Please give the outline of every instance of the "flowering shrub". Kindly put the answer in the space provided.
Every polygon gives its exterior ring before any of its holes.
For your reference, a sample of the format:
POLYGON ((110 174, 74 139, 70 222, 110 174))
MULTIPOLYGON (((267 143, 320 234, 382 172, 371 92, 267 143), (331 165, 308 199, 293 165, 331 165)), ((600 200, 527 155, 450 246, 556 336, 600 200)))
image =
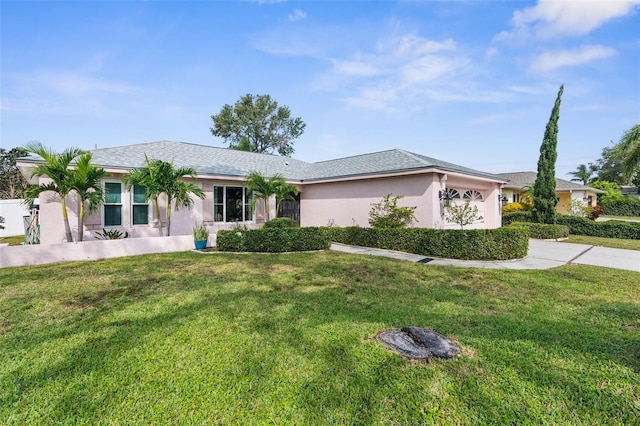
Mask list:
POLYGON ((502 214, 520 211, 526 211, 530 210, 530 205, 518 202, 511 202, 504 206, 502 208, 502 214))
POLYGON ((595 205, 590 207, 588 218, 594 221, 603 214, 603 209, 599 205, 595 205))

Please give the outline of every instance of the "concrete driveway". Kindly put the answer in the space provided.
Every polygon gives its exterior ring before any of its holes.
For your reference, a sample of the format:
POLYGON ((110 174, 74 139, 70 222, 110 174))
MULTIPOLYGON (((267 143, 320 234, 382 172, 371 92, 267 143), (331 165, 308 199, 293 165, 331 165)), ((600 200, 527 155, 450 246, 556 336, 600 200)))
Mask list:
POLYGON ((582 244, 575 244, 550 241, 537 240, 531 239, 529 243, 529 252, 525 258, 505 261, 484 261, 431 258, 419 255, 399 252, 338 244, 332 244, 331 249, 351 253, 390 257, 409 261, 425 263, 431 265, 444 265, 470 267, 502 269, 547 269, 567 264, 579 264, 614 268, 640 272, 640 251, 616 249, 582 244))

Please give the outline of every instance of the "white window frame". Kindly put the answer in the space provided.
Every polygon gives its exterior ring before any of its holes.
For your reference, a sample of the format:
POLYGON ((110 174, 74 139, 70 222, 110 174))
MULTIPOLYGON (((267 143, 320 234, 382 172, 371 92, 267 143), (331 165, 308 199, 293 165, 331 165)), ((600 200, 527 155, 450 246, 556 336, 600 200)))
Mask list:
POLYGON ((476 190, 466 190, 462 195, 462 199, 472 201, 482 202, 484 199, 483 195, 480 191, 476 190))
POLYGON ((130 206, 131 204, 130 213, 130 223, 132 227, 143 226, 149 226, 151 222, 151 208, 150 203, 148 199, 143 203, 135 203, 135 188, 136 186, 144 189, 146 195, 146 188, 142 185, 132 185, 130 191, 130 206), (134 214, 135 206, 144 206, 145 204, 147 207, 147 222, 143 224, 134 224, 134 214))
POLYGON ((101 223, 104 228, 115 228, 124 226, 123 214, 124 206, 123 200, 124 198, 124 185, 121 181, 115 180, 104 180, 103 183, 103 190, 105 194, 105 201, 102 206, 101 213, 101 223), (121 206, 120 217, 120 225, 106 225, 105 218, 105 206, 121 206), (120 184, 120 203, 106 203, 107 189, 107 184, 120 184))
POLYGON ((214 223, 234 223, 234 221, 227 221, 227 188, 242 188, 242 197, 243 201, 242 206, 242 223, 252 223, 254 220, 255 212, 251 212, 251 197, 247 190, 246 186, 240 185, 213 185, 213 215, 214 223), (216 203, 216 188, 223 188, 223 198, 222 203, 216 203), (216 215, 216 206, 218 206, 221 205, 223 214, 222 220, 217 220, 216 215), (246 219, 246 212, 249 211, 251 215, 250 219, 246 219))

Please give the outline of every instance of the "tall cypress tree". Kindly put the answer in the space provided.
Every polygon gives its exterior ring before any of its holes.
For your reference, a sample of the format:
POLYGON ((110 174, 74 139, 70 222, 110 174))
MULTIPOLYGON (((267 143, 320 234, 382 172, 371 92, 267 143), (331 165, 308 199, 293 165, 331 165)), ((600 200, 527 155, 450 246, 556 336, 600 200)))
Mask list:
POLYGON ((537 167, 537 178, 534 184, 534 202, 532 210, 532 220, 537 223, 556 224, 556 212, 555 207, 558 201, 556 194, 555 166, 557 158, 557 142, 559 113, 561 101, 561 97, 563 93, 563 85, 561 85, 544 134, 544 138, 540 150, 540 154, 537 167))

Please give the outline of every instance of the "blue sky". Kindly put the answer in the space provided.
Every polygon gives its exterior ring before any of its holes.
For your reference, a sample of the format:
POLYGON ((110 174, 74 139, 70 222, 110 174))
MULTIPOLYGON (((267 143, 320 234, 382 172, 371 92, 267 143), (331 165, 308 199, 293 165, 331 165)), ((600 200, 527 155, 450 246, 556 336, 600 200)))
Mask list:
POLYGON ((602 150, 640 120, 640 0, 576 1, 459 1, 187 2, 1 2, 0 146, 7 149, 36 140, 59 151, 71 145, 87 149, 163 140, 172 140, 224 147, 223 140, 210 135, 211 116, 246 94, 269 94, 307 124, 306 132, 296 141, 294 158, 311 162, 395 148, 400 148, 489 172, 535 171, 542 137, 560 84, 565 84, 559 126, 557 176, 565 178, 579 164, 595 161, 602 150))

